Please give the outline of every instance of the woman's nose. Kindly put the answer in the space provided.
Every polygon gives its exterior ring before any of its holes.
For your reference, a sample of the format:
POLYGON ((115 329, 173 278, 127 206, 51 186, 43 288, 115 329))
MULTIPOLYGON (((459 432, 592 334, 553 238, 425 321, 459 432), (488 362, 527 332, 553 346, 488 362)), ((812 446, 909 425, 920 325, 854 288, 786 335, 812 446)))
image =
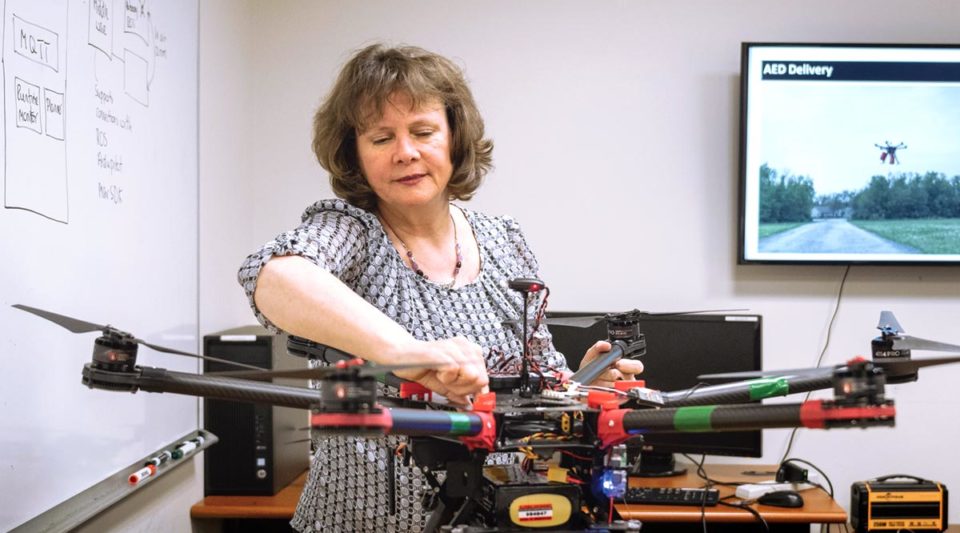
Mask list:
POLYGON ((407 135, 402 135, 397 137, 396 150, 394 156, 394 161, 397 163, 407 163, 419 159, 419 152, 412 138, 407 135))

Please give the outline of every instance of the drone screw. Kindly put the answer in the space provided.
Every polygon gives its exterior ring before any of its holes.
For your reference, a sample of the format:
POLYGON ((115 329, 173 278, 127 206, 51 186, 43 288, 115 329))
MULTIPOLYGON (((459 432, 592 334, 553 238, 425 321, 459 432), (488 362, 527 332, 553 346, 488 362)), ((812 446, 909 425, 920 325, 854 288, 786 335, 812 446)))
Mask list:
POLYGON ((612 428, 615 424, 613 420, 611 420, 608 422, 608 426, 612 428))

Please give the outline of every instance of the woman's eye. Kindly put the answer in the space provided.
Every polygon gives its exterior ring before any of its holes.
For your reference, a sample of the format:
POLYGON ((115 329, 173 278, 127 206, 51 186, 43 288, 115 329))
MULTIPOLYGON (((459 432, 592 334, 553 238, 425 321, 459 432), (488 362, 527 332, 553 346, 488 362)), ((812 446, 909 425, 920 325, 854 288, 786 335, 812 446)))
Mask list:
POLYGON ((389 140, 389 137, 376 137, 378 138, 373 138, 371 141, 373 145, 381 145, 385 143, 389 140))
POLYGON ((422 130, 414 133, 417 137, 429 137, 434 132, 431 130, 422 130))

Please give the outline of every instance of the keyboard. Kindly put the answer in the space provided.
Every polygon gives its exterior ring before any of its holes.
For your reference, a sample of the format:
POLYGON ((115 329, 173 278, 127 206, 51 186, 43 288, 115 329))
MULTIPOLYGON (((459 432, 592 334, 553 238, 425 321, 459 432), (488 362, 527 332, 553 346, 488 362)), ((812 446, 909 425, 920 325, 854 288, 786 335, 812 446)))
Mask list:
POLYGON ((705 505, 710 506, 716 506, 719 500, 719 489, 689 488, 673 488, 661 487, 657 488, 647 487, 629 487, 626 492, 623 499, 628 504, 682 505, 695 506, 705 505), (706 493, 706 498, 704 501, 704 493, 706 493))

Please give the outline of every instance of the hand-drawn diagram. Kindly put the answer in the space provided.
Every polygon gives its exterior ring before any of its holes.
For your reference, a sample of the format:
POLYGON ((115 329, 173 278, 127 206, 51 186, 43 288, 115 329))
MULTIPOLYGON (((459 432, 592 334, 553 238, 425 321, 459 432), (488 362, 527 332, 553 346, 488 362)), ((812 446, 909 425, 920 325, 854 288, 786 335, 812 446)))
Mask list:
POLYGON ((4 76, 4 144, 5 164, 4 207, 26 209, 60 222, 67 222, 69 209, 66 174, 65 111, 66 0, 60 0, 53 9, 43 13, 34 5, 19 5, 26 2, 6 2, 4 16, 3 66, 4 76))
POLYGON ((89 124, 92 117, 95 131, 85 132, 67 128, 67 115, 89 107, 87 101, 77 102, 78 95, 90 95, 89 87, 76 87, 68 94, 67 56, 68 0, 7 0, 3 6, 3 44, 2 59, 4 104, 3 129, 4 207, 29 211, 58 222, 69 223, 68 144, 85 146, 93 143, 69 141, 70 134, 88 134, 96 140, 96 151, 89 159, 105 179, 96 184, 98 197, 119 204, 123 200, 124 147, 135 143, 134 122, 138 115, 133 102, 143 109, 149 108, 149 94, 158 61, 166 59, 166 35, 154 26, 148 0, 90 0, 82 5, 88 9, 86 39, 94 57, 73 68, 90 65, 95 75, 93 117, 79 116, 72 124, 89 124))

